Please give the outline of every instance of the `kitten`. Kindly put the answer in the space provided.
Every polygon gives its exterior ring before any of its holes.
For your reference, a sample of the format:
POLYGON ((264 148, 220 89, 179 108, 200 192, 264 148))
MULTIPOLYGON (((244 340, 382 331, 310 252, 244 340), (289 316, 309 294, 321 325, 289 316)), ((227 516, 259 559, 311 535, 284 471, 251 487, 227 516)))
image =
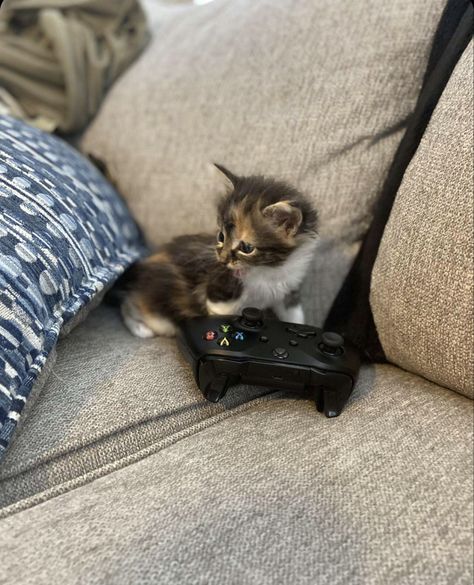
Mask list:
POLYGON ((181 321, 198 316, 238 314, 244 306, 252 306, 262 309, 272 309, 281 320, 298 323, 305 322, 299 298, 299 289, 312 258, 316 243, 317 214, 309 200, 295 189, 284 183, 258 176, 238 177, 221 165, 214 165, 224 176, 228 184, 228 194, 219 201, 217 212, 219 229, 217 236, 202 234, 178 237, 160 248, 156 253, 132 266, 120 280, 127 294, 121 308, 124 322, 134 335, 145 338, 157 335, 172 336, 181 321))

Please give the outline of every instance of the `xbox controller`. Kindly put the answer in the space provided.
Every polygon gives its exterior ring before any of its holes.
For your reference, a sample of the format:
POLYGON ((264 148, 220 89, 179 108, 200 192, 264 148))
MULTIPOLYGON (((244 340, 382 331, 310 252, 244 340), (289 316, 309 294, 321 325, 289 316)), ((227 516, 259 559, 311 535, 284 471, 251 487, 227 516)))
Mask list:
POLYGON ((178 343, 182 352, 192 366, 197 385, 209 401, 217 402, 225 395, 229 387, 239 383, 246 383, 286 390, 314 400, 318 410, 328 417, 334 417, 340 414, 353 389, 360 366, 358 352, 337 333, 324 332, 316 327, 273 320, 267 320, 259 309, 248 307, 243 310, 240 316, 215 316, 192 319, 184 323, 178 336, 178 343))

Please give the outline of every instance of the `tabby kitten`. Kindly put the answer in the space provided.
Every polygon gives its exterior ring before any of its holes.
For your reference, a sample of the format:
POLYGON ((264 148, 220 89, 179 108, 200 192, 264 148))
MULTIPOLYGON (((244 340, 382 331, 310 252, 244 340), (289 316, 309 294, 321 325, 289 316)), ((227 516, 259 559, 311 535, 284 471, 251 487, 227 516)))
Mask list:
POLYGON ((281 320, 298 323, 304 323, 303 311, 299 299, 299 289, 315 250, 317 214, 308 199, 287 184, 258 176, 239 177, 220 165, 214 165, 224 176, 228 185, 228 194, 220 200, 217 210, 219 230, 217 236, 202 234, 178 237, 160 248, 156 253, 132 266, 122 278, 126 293, 122 308, 122 314, 126 325, 134 335, 145 338, 157 335, 171 336, 180 322, 197 316, 238 314, 244 306, 272 309, 281 320))

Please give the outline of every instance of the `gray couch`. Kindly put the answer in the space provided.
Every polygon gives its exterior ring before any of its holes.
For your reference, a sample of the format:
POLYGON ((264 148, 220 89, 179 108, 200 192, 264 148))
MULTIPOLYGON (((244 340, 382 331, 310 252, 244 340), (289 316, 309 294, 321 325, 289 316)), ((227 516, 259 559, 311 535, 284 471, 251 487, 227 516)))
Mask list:
MULTIPOLYGON (((148 583, 193 584, 471 584, 473 577, 473 430, 472 223, 472 42, 455 69, 402 183, 375 265, 370 299, 381 340, 391 364, 364 365, 349 404, 338 419, 326 419, 307 401, 263 388, 238 387, 216 405, 204 400, 172 339, 134 339, 123 326, 116 309, 102 304, 58 344, 55 362, 0 468, 0 584, 148 583)), ((206 120, 215 131, 204 147, 213 155, 223 154, 244 171, 264 166, 312 192, 319 192, 322 221, 321 247, 304 293, 309 320, 320 325, 370 223, 372 205, 401 138, 401 129, 379 135, 413 109, 444 2, 383 2, 390 14, 383 26, 397 28, 398 37, 377 24, 379 9, 368 3, 358 13, 353 3, 339 24, 347 34, 356 26, 359 48, 348 39, 345 56, 366 50, 367 62, 355 55, 349 68, 321 71, 314 97, 320 110, 340 97, 330 95, 332 84, 353 75, 354 96, 334 105, 333 126, 304 113, 309 100, 300 100, 301 128, 274 134, 285 144, 274 149, 269 124, 286 125, 296 111, 279 124, 274 117, 294 100, 280 100, 268 119, 260 103, 261 133, 268 145, 249 158, 245 140, 236 142, 230 122, 218 133, 222 119, 213 114, 206 120), (311 175, 306 153, 322 165, 311 175), (308 142, 308 136, 320 131, 320 142, 308 142), (415 36, 405 29, 418 18, 415 36), (370 87, 370 105, 364 92, 364 78, 370 87), (360 145, 378 135, 370 149, 360 145)), ((218 0, 207 7, 177 10, 171 19, 157 11, 155 42, 114 88, 81 146, 105 160, 126 200, 154 244, 199 223, 213 226, 205 195, 211 187, 200 168, 204 129, 197 115, 216 95, 220 72, 231 85, 234 76, 219 55, 208 69, 193 69, 189 64, 210 41, 215 52, 225 22, 263 17, 249 1, 218 0), (192 104, 187 97, 185 69, 197 87, 192 104), (168 221, 166 212, 174 197, 181 207, 168 221), (205 96, 206 74, 212 87, 205 96)), ((289 18, 284 31, 303 44, 313 37, 308 23, 326 30, 337 11, 331 3, 320 1, 316 17, 307 3, 308 20, 289 18)), ((247 103, 240 106, 231 87, 221 91, 232 103, 232 117, 256 125, 247 103)), ((282 94, 297 80, 306 88, 299 71, 288 64, 289 83, 278 86, 282 94)), ((266 24, 277 26, 270 3, 256 2, 270 14, 266 24)), ((336 60, 338 44, 326 39, 328 56, 336 60)), ((264 45, 275 51, 282 44, 270 37, 264 45)), ((246 36, 226 40, 246 48, 246 36)), ((307 71, 311 57, 302 50, 300 55, 307 71)), ((257 84, 241 83, 260 97, 257 84)), ((259 26, 251 25, 252 44, 259 26)), ((233 64, 241 53, 231 51, 233 64)))

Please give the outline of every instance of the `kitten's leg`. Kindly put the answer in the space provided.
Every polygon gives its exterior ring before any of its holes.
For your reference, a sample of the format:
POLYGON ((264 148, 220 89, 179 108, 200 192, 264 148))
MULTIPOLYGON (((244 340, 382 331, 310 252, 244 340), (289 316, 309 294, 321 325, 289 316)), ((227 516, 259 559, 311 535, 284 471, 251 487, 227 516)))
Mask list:
POLYGON ((145 313, 139 309, 129 296, 122 305, 121 310, 124 322, 131 333, 137 337, 144 338, 151 338, 157 335, 170 337, 175 335, 176 331, 175 325, 168 319, 158 314, 149 313, 145 313))
POLYGON ((132 334, 137 337, 144 338, 149 338, 154 337, 153 331, 145 325, 138 310, 128 297, 121 305, 121 311, 124 323, 132 334))
POLYGON ((278 318, 283 321, 300 324, 304 324, 305 322, 304 312, 301 304, 296 305, 288 307, 285 306, 284 302, 276 304, 272 307, 278 318))
POLYGON ((166 337, 174 337, 176 334, 176 325, 169 319, 160 315, 156 314, 150 314, 145 317, 145 322, 146 326, 150 328, 155 335, 166 337))
POLYGON ((305 321, 303 309, 301 304, 299 291, 296 290, 289 293, 281 302, 277 303, 273 306, 273 309, 280 320, 293 323, 304 324, 305 321))
POLYGON ((218 266, 209 274, 206 288, 205 299, 206 309, 209 315, 231 315, 240 312, 241 304, 241 296, 243 288, 242 282, 233 275, 231 271, 223 266, 218 266))

